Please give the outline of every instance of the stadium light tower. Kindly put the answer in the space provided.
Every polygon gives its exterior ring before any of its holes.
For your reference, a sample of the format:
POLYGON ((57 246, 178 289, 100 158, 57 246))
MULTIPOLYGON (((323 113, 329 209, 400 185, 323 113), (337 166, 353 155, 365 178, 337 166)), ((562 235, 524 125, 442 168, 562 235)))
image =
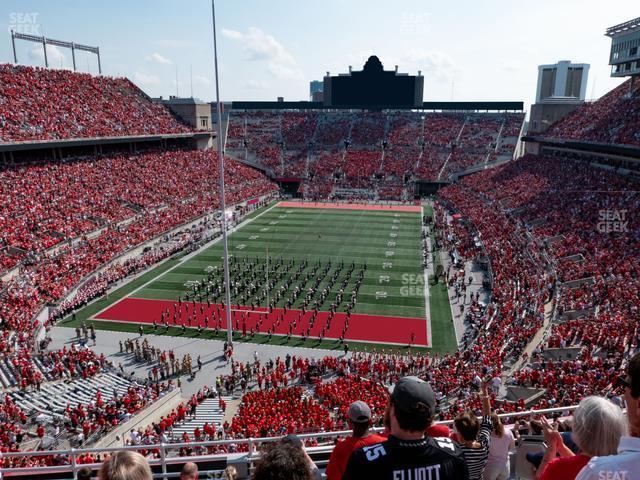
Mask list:
POLYGON ((229 269, 228 248, 226 218, 225 190, 224 177, 224 156, 222 144, 221 107, 219 89, 218 63, 217 58, 217 46, 215 12, 215 0, 212 0, 212 15, 214 50, 214 61, 216 93, 217 121, 217 147, 220 165, 219 164, 220 176, 220 198, 221 222, 223 241, 223 255, 224 273, 225 295, 225 311, 227 326, 227 341, 231 346, 233 342, 233 329, 231 315, 230 280, 229 269))
POLYGON ((49 68, 49 62, 47 52, 47 46, 49 45, 58 46, 71 49, 73 65, 73 70, 76 71, 76 62, 75 51, 78 50, 96 54, 97 55, 98 69, 99 74, 102 74, 101 69, 100 52, 98 47, 89 46, 72 42, 65 41, 27 34, 11 31, 12 47, 13 51, 14 63, 18 64, 15 41, 17 39, 38 43, 42 45, 44 55, 45 67, 49 68))

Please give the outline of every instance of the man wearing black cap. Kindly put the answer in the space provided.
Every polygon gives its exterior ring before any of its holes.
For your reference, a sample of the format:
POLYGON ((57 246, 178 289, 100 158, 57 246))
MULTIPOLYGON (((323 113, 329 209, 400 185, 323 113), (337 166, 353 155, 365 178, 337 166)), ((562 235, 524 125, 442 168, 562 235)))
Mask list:
POLYGON ((326 473, 328 480, 341 480, 349 458, 354 450, 370 445, 383 442, 386 438, 369 431, 371 419, 371 410, 365 402, 361 401, 356 401, 351 404, 347 412, 349 422, 353 430, 353 435, 337 443, 332 452, 326 469, 326 473))
POLYGON ((349 460, 343 479, 348 480, 360 479, 401 480, 447 480, 451 479, 462 480, 468 479, 468 472, 462 451, 449 438, 436 438, 426 437, 424 433, 431 422, 435 409, 435 397, 433 391, 428 383, 416 377, 405 377, 399 380, 392 392, 387 410, 390 435, 387 441, 365 447, 354 452, 349 460))

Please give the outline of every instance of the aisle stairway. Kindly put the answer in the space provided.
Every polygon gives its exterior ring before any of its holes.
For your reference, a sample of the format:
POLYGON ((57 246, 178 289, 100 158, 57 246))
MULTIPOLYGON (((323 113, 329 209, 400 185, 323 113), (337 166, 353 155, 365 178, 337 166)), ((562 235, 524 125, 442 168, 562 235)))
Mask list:
MULTIPOLYGON (((205 423, 214 424, 217 430, 223 420, 225 413, 219 406, 219 397, 206 399, 196 408, 196 415, 194 419, 185 421, 185 422, 173 428, 173 437, 175 438, 181 436, 183 432, 186 432, 193 441, 193 433, 195 428, 198 427, 202 430, 205 423)), ((229 404, 233 397, 229 396, 221 396, 225 403, 229 404)))

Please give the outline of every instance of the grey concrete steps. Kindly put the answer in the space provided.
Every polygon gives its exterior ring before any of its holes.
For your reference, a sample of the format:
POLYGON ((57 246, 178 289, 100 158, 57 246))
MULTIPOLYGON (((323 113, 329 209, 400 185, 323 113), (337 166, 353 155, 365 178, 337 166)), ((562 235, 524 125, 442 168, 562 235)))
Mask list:
MULTIPOLYGON (((179 437, 184 431, 192 438, 194 430, 198 427, 202 430, 205 423, 213 424, 217 429, 222 422, 225 414, 219 407, 219 397, 206 399, 197 407, 195 418, 186 421, 179 425, 173 427, 173 437, 179 437)), ((221 398, 228 404, 232 398, 231 396, 222 396, 221 398)))

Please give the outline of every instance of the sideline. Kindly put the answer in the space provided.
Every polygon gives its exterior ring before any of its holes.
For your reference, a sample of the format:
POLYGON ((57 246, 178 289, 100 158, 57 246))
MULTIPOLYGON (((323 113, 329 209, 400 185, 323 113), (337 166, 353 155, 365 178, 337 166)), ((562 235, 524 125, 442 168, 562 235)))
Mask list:
MULTIPOLYGON (((96 317, 122 300, 131 297, 137 292, 154 282, 158 280, 179 266, 183 265, 187 261, 214 245, 218 242, 222 240, 222 236, 220 236, 203 245, 198 249, 182 257, 176 264, 130 292, 126 295, 117 301, 106 306, 89 318, 98 320, 96 317)), ((256 215, 244 220, 227 231, 231 234, 247 225, 256 219, 278 206, 278 203, 275 203, 263 211, 256 215)), ((119 288, 125 286, 128 282, 117 287, 119 288)), ((155 268, 160 264, 156 264, 151 268, 155 268)), ((135 278, 134 276, 131 280, 132 282, 135 278)), ((141 275, 146 272, 140 272, 141 275)))

